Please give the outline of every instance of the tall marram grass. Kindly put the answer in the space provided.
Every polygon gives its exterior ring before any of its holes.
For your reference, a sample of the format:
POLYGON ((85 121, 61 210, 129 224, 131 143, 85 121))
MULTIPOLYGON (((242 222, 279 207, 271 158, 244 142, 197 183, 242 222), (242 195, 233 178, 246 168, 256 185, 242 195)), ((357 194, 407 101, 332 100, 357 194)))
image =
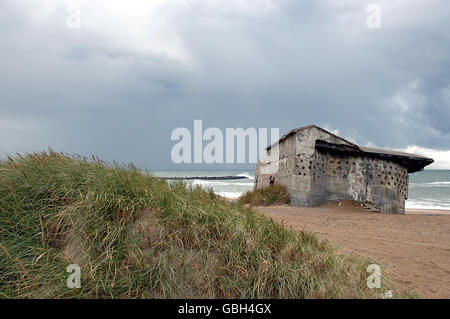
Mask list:
POLYGON ((246 192, 245 194, 240 197, 238 201, 242 204, 259 205, 266 206, 280 204, 286 204, 290 202, 290 197, 286 187, 280 184, 276 183, 269 186, 261 188, 257 188, 246 192))
POLYGON ((305 232, 294 232, 238 204, 229 203, 199 188, 193 188, 181 183, 172 183, 144 174, 131 165, 127 167, 109 166, 95 158, 91 160, 78 156, 70 156, 51 151, 10 158, 0 163, 0 297, 7 298, 192 298, 311 298, 374 297, 373 293, 365 287, 367 262, 355 257, 344 257, 336 254, 330 245, 305 232), (66 266, 77 263, 81 268, 81 289, 68 289, 66 266))

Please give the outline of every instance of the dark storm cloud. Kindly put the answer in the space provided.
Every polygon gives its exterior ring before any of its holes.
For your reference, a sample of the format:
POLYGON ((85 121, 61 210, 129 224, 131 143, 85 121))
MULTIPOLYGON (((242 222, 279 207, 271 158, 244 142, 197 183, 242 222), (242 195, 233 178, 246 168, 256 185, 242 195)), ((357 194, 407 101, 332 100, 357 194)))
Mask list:
MULTIPOLYGON (((46 10, 41 9, 57 1, 2 1, 0 13, 0 124, 0 152, 37 150, 51 146, 55 149, 86 154, 96 154, 108 160, 131 161, 148 168, 160 169, 171 168, 170 151, 174 143, 170 139, 171 130, 181 126, 192 129, 194 119, 202 119, 205 127, 279 127, 281 134, 292 128, 313 123, 339 130, 340 134, 362 144, 371 143, 382 147, 405 148, 410 145, 445 150, 450 144, 450 40, 448 36, 450 4, 446 1, 399 1, 394 5, 387 1, 379 1, 382 11, 382 29, 368 29, 366 23, 368 2, 360 1, 300 1, 276 1, 268 5, 241 6, 220 2, 209 5, 194 1, 184 5, 166 4, 161 30, 174 38, 169 44, 157 37, 157 25, 149 25, 149 35, 137 36, 143 28, 132 28, 133 20, 119 20, 120 26, 110 26, 111 17, 100 27, 85 25, 76 30, 68 29, 65 24, 67 13, 64 5, 58 3, 46 10)), ((108 13, 93 12, 99 8, 87 8, 82 11, 84 19, 89 22, 108 13)))

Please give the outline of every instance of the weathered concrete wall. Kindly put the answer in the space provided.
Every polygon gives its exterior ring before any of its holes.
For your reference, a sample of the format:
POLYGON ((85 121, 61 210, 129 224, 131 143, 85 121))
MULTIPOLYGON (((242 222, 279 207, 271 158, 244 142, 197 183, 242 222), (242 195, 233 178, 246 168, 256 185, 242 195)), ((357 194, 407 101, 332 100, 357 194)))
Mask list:
POLYGON ((322 203, 348 199, 369 204, 384 212, 391 213, 404 213, 404 202, 407 197, 408 177, 408 172, 405 168, 393 162, 379 159, 355 156, 349 156, 334 154, 328 152, 316 151, 311 169, 311 207, 322 203))
POLYGON ((287 185, 292 185, 292 188, 298 188, 304 191, 309 191, 309 186, 310 180, 309 175, 309 171, 305 171, 298 175, 298 167, 308 167, 312 156, 315 152, 315 143, 317 139, 321 139, 331 143, 351 144, 344 140, 326 133, 326 132, 313 127, 312 128, 298 132, 281 141, 279 147, 279 155, 277 172, 272 174, 261 174, 262 166, 274 164, 272 162, 266 163, 260 161, 256 166, 255 187, 263 187, 269 185, 270 176, 273 175, 278 182, 287 185), (288 180, 294 178, 291 182, 288 180))
POLYGON ((354 144, 313 127, 298 132, 289 136, 280 142, 278 166, 276 173, 270 174, 261 174, 261 166, 266 164, 261 162, 257 164, 255 180, 255 187, 264 187, 270 184, 271 177, 277 182, 286 186, 291 196, 291 204, 306 207, 316 206, 325 203, 348 199, 370 204, 381 211, 389 213, 404 213, 404 202, 407 197, 408 181, 408 173, 407 169, 393 162, 374 158, 344 155, 317 150, 315 146, 316 140, 320 139, 330 143, 349 145, 354 144))

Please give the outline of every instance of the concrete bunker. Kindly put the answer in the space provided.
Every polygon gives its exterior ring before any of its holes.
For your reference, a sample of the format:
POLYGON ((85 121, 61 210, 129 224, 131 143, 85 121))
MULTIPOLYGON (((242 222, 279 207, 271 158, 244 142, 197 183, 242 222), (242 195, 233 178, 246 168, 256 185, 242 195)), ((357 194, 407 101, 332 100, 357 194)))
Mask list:
POLYGON ((286 186, 291 196, 291 204, 304 207, 311 207, 342 200, 353 200, 387 213, 405 213, 405 201, 408 197, 408 174, 422 170, 426 166, 432 163, 432 159, 417 155, 389 150, 378 149, 369 147, 359 146, 314 125, 293 129, 283 136, 275 143, 267 147, 267 157, 259 161, 256 167, 255 182, 255 188, 265 187, 276 182, 286 186), (272 148, 277 148, 278 156, 271 155, 272 148))

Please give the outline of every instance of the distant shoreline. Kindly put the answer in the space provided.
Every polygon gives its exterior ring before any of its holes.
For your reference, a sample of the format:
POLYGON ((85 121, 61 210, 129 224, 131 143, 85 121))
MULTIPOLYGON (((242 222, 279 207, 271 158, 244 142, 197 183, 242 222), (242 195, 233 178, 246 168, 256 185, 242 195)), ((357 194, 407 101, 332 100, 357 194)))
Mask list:
POLYGON ((410 215, 427 215, 431 216, 436 215, 450 215, 450 210, 436 209, 424 209, 410 208, 406 208, 405 210, 405 214, 410 215))
POLYGON ((248 177, 244 176, 196 176, 192 177, 157 177, 161 179, 172 180, 234 180, 249 179, 248 177))

